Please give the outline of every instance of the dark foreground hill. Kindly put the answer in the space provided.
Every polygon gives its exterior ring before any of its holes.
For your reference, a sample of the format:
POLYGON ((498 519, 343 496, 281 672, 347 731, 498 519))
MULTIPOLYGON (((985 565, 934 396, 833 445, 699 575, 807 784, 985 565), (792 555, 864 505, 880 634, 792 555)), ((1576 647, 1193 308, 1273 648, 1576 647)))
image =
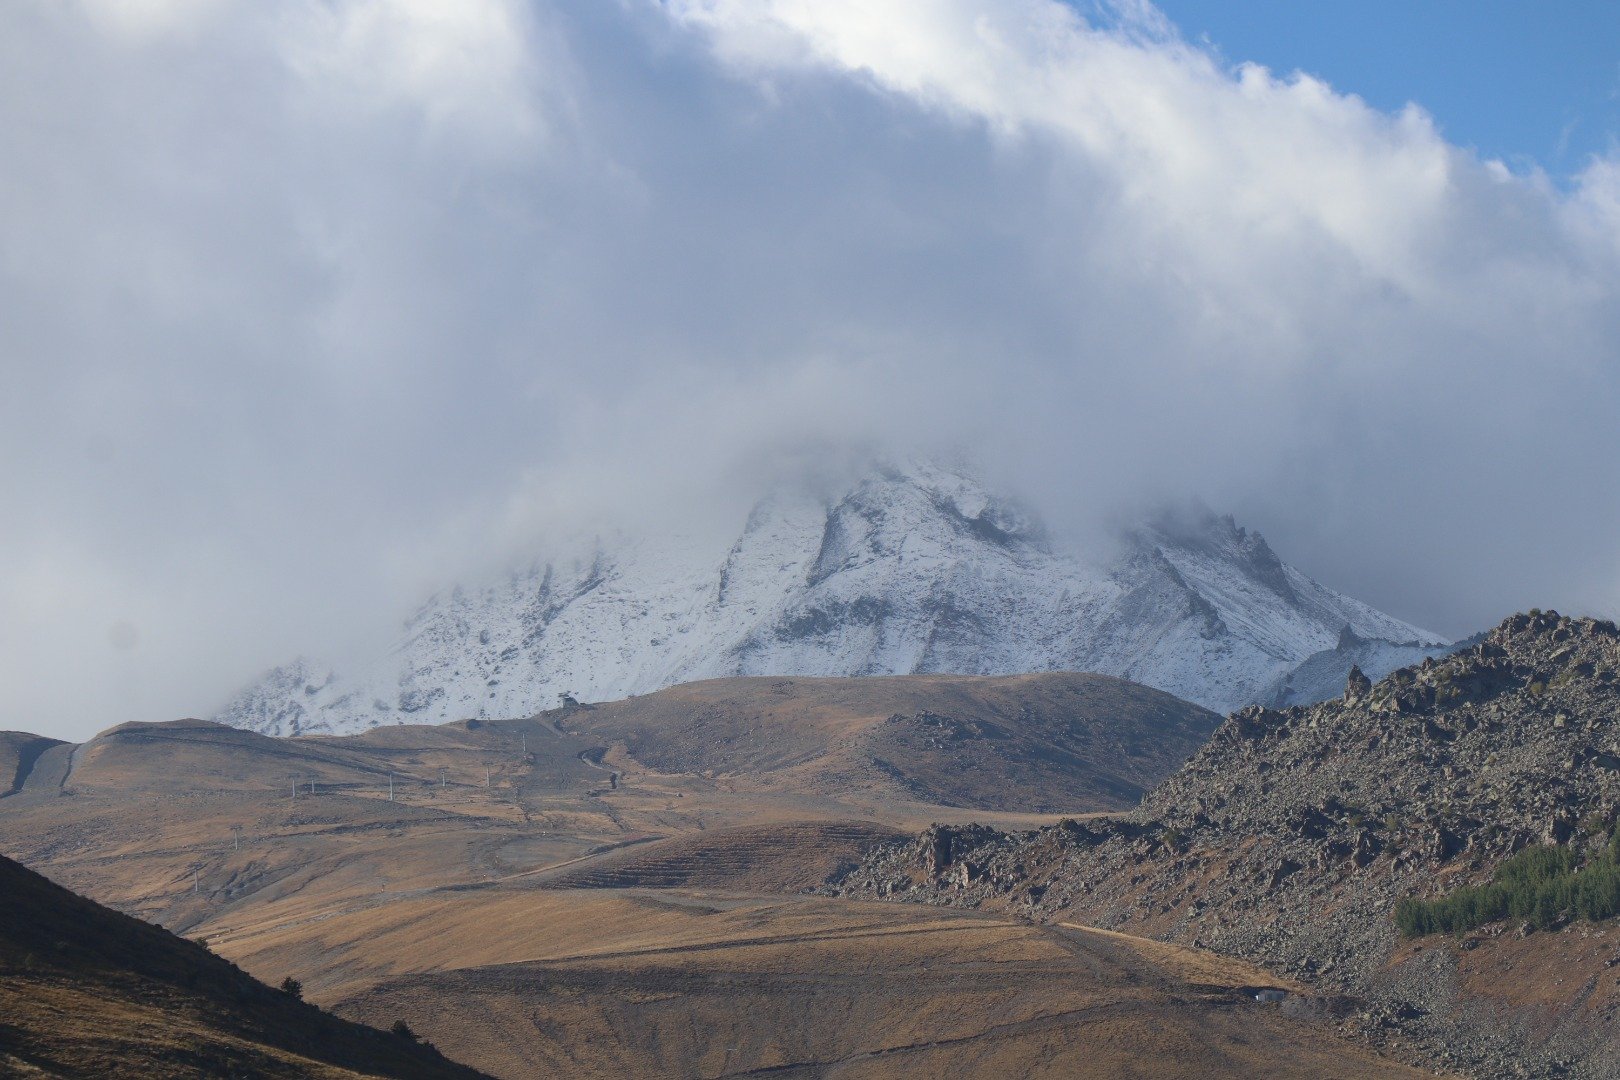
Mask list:
POLYGON ((1395 673, 1375 686, 1353 674, 1343 699, 1284 711, 1249 708, 1232 715, 1203 749, 1124 819, 1061 824, 1021 835, 979 828, 938 828, 909 843, 879 849, 836 889, 847 895, 913 899, 1072 920, 1204 947, 1265 964, 1344 997, 1344 1022, 1384 1045, 1407 1045, 1429 1060, 1484 1076, 1620 1076, 1620 928, 1604 914, 1620 909, 1613 837, 1620 819, 1620 634, 1613 624, 1534 613, 1510 618, 1471 649, 1395 673))
POLYGON ((404 1037, 339 1019, 258 981, 199 945, 75 895, 8 859, 0 858, 0 1076, 206 1077, 338 1077, 471 1078, 479 1075, 404 1037))

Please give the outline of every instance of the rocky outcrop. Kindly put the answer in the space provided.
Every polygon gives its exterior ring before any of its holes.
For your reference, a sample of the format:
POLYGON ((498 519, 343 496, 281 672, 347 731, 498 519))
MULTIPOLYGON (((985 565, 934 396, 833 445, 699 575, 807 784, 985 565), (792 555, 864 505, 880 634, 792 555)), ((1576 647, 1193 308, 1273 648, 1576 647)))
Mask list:
MULTIPOLYGON (((1535 612, 1513 616, 1464 652, 1397 671, 1375 685, 1352 669, 1342 698, 1305 708, 1247 708, 1232 714, 1199 753, 1123 818, 1060 825, 1025 834, 939 829, 910 845, 880 849, 836 888, 842 893, 1014 910, 1039 918, 1065 918, 1206 947, 1258 962, 1364 1002, 1362 1027, 1376 1040, 1406 1042, 1431 1063, 1487 1075, 1616 1075, 1620 1023, 1568 986, 1533 1015, 1477 1005, 1460 984, 1453 947, 1429 948, 1421 964, 1398 937, 1391 918, 1396 903, 1484 880, 1502 860, 1529 843, 1601 846, 1620 820, 1620 634, 1612 623, 1535 612), (923 843, 949 859, 921 857, 923 843)), ((1470 937, 1490 944, 1490 931, 1470 937)))

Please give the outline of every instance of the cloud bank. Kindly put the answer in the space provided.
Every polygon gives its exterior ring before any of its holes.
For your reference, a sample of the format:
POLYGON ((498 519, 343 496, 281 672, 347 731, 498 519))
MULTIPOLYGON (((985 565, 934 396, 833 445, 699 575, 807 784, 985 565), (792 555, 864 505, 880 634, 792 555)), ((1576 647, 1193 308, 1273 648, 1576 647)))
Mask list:
POLYGON ((203 712, 261 668, 300 651, 364 649, 430 586, 501 563, 553 528, 634 511, 659 522, 724 523, 764 483, 830 456, 966 445, 1070 531, 1193 496, 1264 529, 1280 552, 1327 582, 1419 624, 1460 634, 1529 604, 1613 613, 1620 604, 1620 160, 1596 160, 1574 178, 1516 174, 1448 144, 1418 106, 1390 116, 1312 78, 1227 64, 1181 37, 1146 1, 1071 6, 1051 0, 461 0, 289 0, 271 5, 212 0, 25 0, 0 11, 0 372, 0 726, 80 736, 120 721, 203 712))

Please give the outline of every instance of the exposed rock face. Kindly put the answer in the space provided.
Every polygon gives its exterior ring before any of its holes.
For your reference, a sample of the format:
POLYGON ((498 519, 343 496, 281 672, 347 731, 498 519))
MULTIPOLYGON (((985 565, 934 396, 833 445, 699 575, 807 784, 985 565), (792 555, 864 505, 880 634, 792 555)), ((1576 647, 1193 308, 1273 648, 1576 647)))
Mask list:
POLYGON ((1352 660, 1378 675, 1443 649, 1443 641, 1324 587, 1280 560, 1259 534, 1209 513, 1132 529, 1107 553, 1076 552, 1056 543, 1025 513, 958 469, 915 465, 877 471, 833 495, 779 493, 761 501, 729 543, 667 536, 604 536, 572 552, 550 552, 530 569, 484 587, 454 589, 432 599, 410 621, 401 642, 370 665, 339 674, 314 661, 281 666, 224 706, 214 719, 271 735, 357 731, 379 724, 532 715, 570 692, 587 701, 614 700, 700 679, 753 675, 1010 674, 1037 671, 1083 671, 1126 678, 1220 711, 1255 701, 1316 699, 1337 694, 1352 660))
POLYGON ((1372 682, 1361 670, 1359 666, 1352 666, 1347 677, 1344 698, 1346 704, 1355 704, 1366 698, 1370 694, 1372 687, 1372 682))
MULTIPOLYGON (((1620 634, 1612 623, 1534 613, 1513 616, 1464 652, 1397 671, 1374 686, 1353 670, 1342 699, 1283 711, 1251 706, 1232 714, 1206 747, 1124 818, 1061 825, 1022 835, 935 829, 912 845, 881 849, 837 888, 846 894, 1016 909, 1041 918, 1064 918, 1205 946, 1263 963, 1367 1002, 1362 1023, 1376 1038, 1414 1041, 1431 1062, 1482 1074, 1620 1076, 1620 1007, 1611 973, 1583 990, 1576 960, 1531 1007, 1487 1006, 1458 972, 1483 964, 1495 947, 1489 931, 1469 937, 1490 946, 1476 953, 1401 943, 1391 920, 1396 902, 1486 879, 1501 860, 1530 842, 1602 845, 1620 817, 1620 634), (918 857, 923 847, 952 856, 943 867, 918 857), (953 863, 971 863, 971 877, 953 873, 953 863)), ((1568 932, 1606 934, 1603 928, 1575 927, 1568 932)))

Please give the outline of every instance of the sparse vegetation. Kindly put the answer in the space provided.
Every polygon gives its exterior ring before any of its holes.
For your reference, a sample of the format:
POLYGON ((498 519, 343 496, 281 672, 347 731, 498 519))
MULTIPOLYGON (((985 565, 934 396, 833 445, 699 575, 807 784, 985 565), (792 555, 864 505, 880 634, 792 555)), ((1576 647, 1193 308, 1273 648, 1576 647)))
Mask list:
POLYGON ((1582 862, 1570 847, 1539 845, 1527 848, 1499 866, 1488 884, 1462 888, 1437 900, 1404 899, 1397 907, 1394 919, 1403 935, 1413 937, 1442 932, 1460 933, 1505 918, 1523 919, 1536 929, 1546 929, 1572 918, 1599 920, 1620 915, 1620 829, 1616 829, 1606 848, 1582 862))

